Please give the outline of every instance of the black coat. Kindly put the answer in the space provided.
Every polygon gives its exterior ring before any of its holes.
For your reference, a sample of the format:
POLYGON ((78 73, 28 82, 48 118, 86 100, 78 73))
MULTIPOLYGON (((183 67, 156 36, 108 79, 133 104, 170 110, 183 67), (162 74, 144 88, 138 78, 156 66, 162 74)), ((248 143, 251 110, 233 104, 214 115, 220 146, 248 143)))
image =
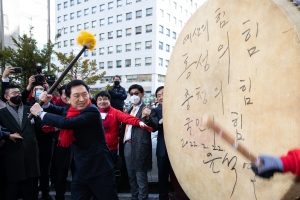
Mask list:
POLYGON ((113 89, 108 91, 111 96, 111 100, 110 102, 112 107, 120 110, 123 111, 124 104, 124 100, 127 98, 127 94, 125 88, 124 88, 120 86, 119 87, 115 86, 114 87, 113 89))
POLYGON ((11 133, 19 133, 23 138, 23 140, 19 139, 16 140, 16 143, 10 140, 6 140, 3 148, 5 156, 5 168, 8 182, 21 181, 30 178, 38 177, 40 173, 39 170, 39 160, 38 147, 36 138, 35 133, 35 124, 32 124, 30 120, 27 119, 28 113, 30 113, 29 107, 24 105, 23 117, 22 122, 22 127, 20 127, 15 119, 8 110, 7 108, 0 109, 0 125, 6 128, 11 133))
POLYGON ((111 170, 114 168, 114 163, 111 157, 108 147, 106 143, 105 136, 100 113, 97 107, 93 105, 89 106, 83 110, 81 112, 78 116, 71 118, 66 118, 67 111, 70 107, 70 104, 65 107, 59 107, 51 104, 48 108, 43 110, 50 113, 46 113, 43 118, 43 125, 53 126, 62 129, 72 129, 74 134, 75 140, 71 146, 71 149, 74 154, 75 165, 78 176, 84 179, 89 179, 95 177, 111 170))

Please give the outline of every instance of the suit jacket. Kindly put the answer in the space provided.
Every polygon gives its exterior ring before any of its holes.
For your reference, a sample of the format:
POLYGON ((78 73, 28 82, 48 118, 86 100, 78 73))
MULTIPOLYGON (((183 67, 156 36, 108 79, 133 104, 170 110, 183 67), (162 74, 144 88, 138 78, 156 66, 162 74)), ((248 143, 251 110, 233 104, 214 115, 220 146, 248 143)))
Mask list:
POLYGON ((97 107, 93 105, 89 106, 83 110, 81 112, 78 116, 71 118, 66 118, 67 111, 70 107, 70 105, 63 107, 59 107, 51 104, 47 109, 43 109, 48 113, 44 115, 43 120, 43 125, 53 126, 62 129, 72 129, 74 134, 75 140, 71 146, 71 149, 74 154, 75 165, 78 176, 84 179, 89 179, 95 177, 111 170, 114 168, 114 163, 112 159, 107 145, 105 139, 104 131, 101 117, 100 113, 97 107))
POLYGON ((6 140, 6 141, 3 147, 5 156, 5 168, 8 182, 21 181, 30 178, 38 177, 40 173, 39 172, 39 160, 38 147, 36 138, 35 133, 35 124, 32 124, 30 120, 27 119, 27 116, 30 111, 28 106, 24 105, 23 117, 22 122, 22 127, 20 127, 18 123, 8 110, 7 108, 0 109, 0 125, 6 128, 11 133, 18 132, 24 139, 17 139, 15 144, 12 140, 6 140))
MULTIPOLYGON (((132 170, 141 171, 147 171, 152 169, 152 147, 151 132, 144 130, 138 126, 134 126, 132 127, 131 138, 131 157, 132 161, 131 164, 131 168, 132 170)), ((154 111, 151 112, 150 116, 148 121, 144 121, 146 120, 142 118, 142 112, 143 108, 146 106, 143 102, 135 117, 140 118, 144 123, 153 128, 154 133, 157 129, 158 124, 158 120, 156 112, 154 111)), ((123 124, 122 131, 123 135, 125 134, 125 130, 126 126, 127 125, 123 124)), ((133 108, 132 108, 128 110, 128 113, 132 113, 131 112, 133 108)))
MULTIPOLYGON (((164 135, 163 124, 158 124, 158 132, 157 141, 156 156, 161 157, 163 157, 167 155, 167 152, 165 142, 164 135)), ((155 110, 157 113, 158 117, 158 121, 163 118, 162 111, 162 105, 159 105, 159 106, 155 108, 155 110)))

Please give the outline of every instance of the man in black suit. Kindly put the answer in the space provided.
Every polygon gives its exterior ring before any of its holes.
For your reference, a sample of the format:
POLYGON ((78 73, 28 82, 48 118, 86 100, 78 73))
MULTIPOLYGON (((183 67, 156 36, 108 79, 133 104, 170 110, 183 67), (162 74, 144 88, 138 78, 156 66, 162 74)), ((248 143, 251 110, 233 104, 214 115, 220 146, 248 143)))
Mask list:
POLYGON ((73 80, 66 86, 65 91, 67 97, 70 104, 65 107, 58 107, 49 103, 52 97, 45 92, 39 97, 44 103, 45 113, 37 102, 30 110, 32 114, 41 118, 44 125, 56 127, 61 129, 59 136, 59 145, 64 146, 69 146, 71 143, 71 149, 74 154, 74 157, 76 169, 72 182, 71 189, 71 195, 73 200, 78 199, 89 199, 91 195, 96 199, 102 199, 113 200, 118 199, 115 181, 114 163, 109 152, 106 142, 100 113, 97 107, 91 104, 89 97, 89 89, 85 82, 78 80, 73 80))
POLYGON ((22 104, 22 97, 19 88, 13 85, 6 86, 4 98, 5 97, 7 101, 7 106, 0 110, 0 125, 6 128, 11 133, 18 133, 24 138, 21 140, 16 140, 16 142, 7 139, 4 145, 3 144, 5 168, 7 179, 6 199, 18 200, 18 193, 19 187, 22 191, 23 199, 28 200, 34 199, 34 193, 37 189, 37 179, 39 175, 39 162, 38 147, 35 132, 35 120, 27 120, 27 113, 29 113, 29 107, 22 104))

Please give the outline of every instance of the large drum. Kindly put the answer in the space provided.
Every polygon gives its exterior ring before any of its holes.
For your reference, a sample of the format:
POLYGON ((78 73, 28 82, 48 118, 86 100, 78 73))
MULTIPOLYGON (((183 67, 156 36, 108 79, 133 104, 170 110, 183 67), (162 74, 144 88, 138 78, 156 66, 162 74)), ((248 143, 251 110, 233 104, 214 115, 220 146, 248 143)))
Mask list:
POLYGON ((285 154, 290 148, 299 147, 300 129, 300 13, 288 0, 209 0, 199 8, 186 24, 179 36, 171 57, 166 78, 163 109, 165 138, 171 163, 177 177, 183 189, 192 200, 205 199, 294 199, 300 195, 300 187, 293 174, 276 174, 269 181, 256 176, 250 168, 250 161, 228 144, 215 132, 203 122, 203 115, 208 114, 234 137, 238 143, 248 147, 252 154, 265 154, 280 155, 285 154))

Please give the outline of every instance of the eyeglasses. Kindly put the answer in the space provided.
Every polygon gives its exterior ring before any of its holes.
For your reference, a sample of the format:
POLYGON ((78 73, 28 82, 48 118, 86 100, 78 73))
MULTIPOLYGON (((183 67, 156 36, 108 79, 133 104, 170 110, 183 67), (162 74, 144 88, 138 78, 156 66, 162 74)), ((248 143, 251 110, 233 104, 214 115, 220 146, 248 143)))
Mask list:
POLYGON ((130 96, 136 95, 136 96, 140 94, 140 92, 136 92, 134 93, 130 93, 130 96))

